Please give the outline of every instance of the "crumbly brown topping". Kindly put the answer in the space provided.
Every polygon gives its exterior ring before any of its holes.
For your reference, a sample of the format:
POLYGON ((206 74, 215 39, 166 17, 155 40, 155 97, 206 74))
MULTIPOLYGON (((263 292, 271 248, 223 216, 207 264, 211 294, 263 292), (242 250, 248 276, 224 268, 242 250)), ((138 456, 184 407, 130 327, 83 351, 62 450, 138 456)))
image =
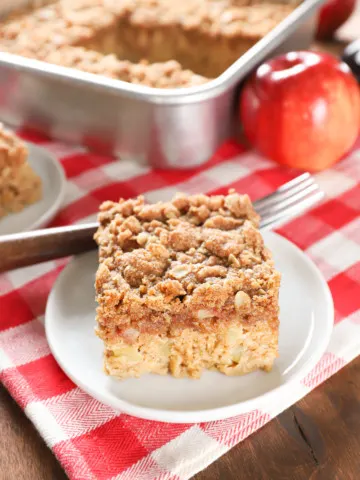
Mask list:
POLYGON ((195 73, 188 69, 183 69, 181 65, 175 60, 171 60, 164 62, 150 63, 145 60, 138 63, 133 63, 126 60, 119 60, 114 54, 104 55, 98 52, 80 47, 64 46, 53 50, 50 45, 45 45, 40 49, 34 44, 28 43, 25 48, 17 46, 9 49, 0 47, 3 51, 24 56, 24 57, 33 58, 64 67, 73 68, 89 73, 96 74, 123 81, 155 88, 174 88, 189 87, 203 84, 211 80, 195 73))
POLYGON ((185 31, 191 31, 195 30, 213 36, 249 38, 261 38, 292 12, 295 6, 272 1, 265 2, 253 0, 190 0, 180 1, 158 0, 140 0, 136 3, 136 7, 129 16, 129 22, 145 28, 151 28, 159 26, 179 26, 185 31))
POLYGON ((156 63, 150 63, 145 60, 138 63, 133 63, 126 60, 119 60, 114 54, 104 55, 98 52, 79 47, 66 46, 58 48, 54 50, 49 46, 44 46, 39 50, 35 44, 27 44, 25 48, 17 46, 13 48, 7 49, 8 53, 19 54, 25 57, 33 58, 57 65, 77 69, 88 73, 97 74, 135 84, 156 88, 174 88, 189 87, 203 84, 209 81, 209 79, 194 73, 190 70, 182 68, 180 64, 174 60, 156 63))
POLYGON ((1 27, 0 32, 1 40, 15 41, 26 49, 27 43, 36 43, 40 49, 45 44, 50 44, 54 47, 66 45, 73 45, 91 38, 100 31, 114 27, 117 20, 131 11, 134 4, 134 0, 60 0, 53 4, 34 10, 30 13, 25 13, 21 16, 15 15, 7 20, 1 27))
POLYGON ((7 175, 8 170, 13 169, 19 167, 24 164, 27 158, 28 154, 27 148, 25 144, 15 135, 11 132, 4 128, 4 127, 0 122, 0 186, 3 178, 7 175))
POLYGON ((202 84, 208 81, 206 78, 195 74, 189 70, 183 69, 179 63, 173 60, 165 62, 149 64, 145 61, 135 64, 125 60, 118 60, 115 55, 103 55, 94 51, 87 50, 81 47, 64 47, 50 53, 46 57, 46 61, 58 65, 75 68, 89 73, 100 74, 116 79, 132 83, 158 88, 188 87, 202 84))
POLYGON ((25 206, 37 202, 42 196, 42 183, 40 178, 32 169, 30 165, 26 162, 25 164, 7 173, 4 181, 4 176, 0 175, 0 218, 9 213, 20 212, 25 206))
POLYGON ((145 28, 151 28, 165 26, 180 26, 184 31, 193 30, 205 32, 211 35, 234 36, 239 36, 243 38, 257 38, 266 34, 293 10, 298 1, 283 2, 274 0, 180 0, 60 0, 55 3, 18 16, 9 19, 1 28, 1 37, 10 40, 16 38, 25 46, 28 42, 34 39, 44 42, 49 42, 57 46, 66 45, 74 45, 91 38, 100 31, 116 26, 120 20, 145 28))
POLYGON ((35 202, 41 198, 42 192, 41 180, 38 176, 32 169, 29 163, 27 162, 28 152, 26 145, 13 133, 7 130, 0 123, 0 218, 10 212, 18 212, 22 210, 24 206, 35 202))
POLYGON ((132 200, 120 200, 118 204, 110 201, 102 204, 99 215, 100 227, 95 237, 99 247, 99 266, 96 278, 99 323, 105 336, 119 334, 131 325, 141 331, 156 332, 167 332, 182 325, 210 330, 220 321, 228 321, 239 315, 246 323, 261 319, 277 322, 279 275, 274 268, 270 253, 265 247, 258 228, 259 218, 255 212, 248 196, 231 192, 226 196, 178 195, 170 202, 147 205, 142 197, 132 200))

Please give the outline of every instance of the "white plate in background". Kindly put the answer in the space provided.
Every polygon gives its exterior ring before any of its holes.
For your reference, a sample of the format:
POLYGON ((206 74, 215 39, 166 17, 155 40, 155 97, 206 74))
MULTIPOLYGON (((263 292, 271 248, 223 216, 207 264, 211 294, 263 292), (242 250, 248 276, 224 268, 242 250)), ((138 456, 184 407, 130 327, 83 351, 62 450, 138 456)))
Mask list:
POLYGON ((47 337, 51 350, 62 369, 79 387, 100 401, 130 415, 153 420, 180 423, 188 423, 219 420, 252 410, 271 400, 277 394, 286 395, 295 380, 300 380, 311 370, 320 359, 329 341, 333 325, 334 313, 332 298, 327 284, 319 271, 303 252, 287 240, 274 233, 266 233, 264 237, 267 245, 273 252, 276 265, 282 276, 280 295, 280 325, 279 356, 270 374, 261 371, 242 376, 229 377, 217 372, 206 371, 200 380, 176 379, 169 375, 163 376, 149 374, 139 378, 120 381, 106 376, 102 369, 102 343, 94 334, 95 318, 94 282, 97 265, 97 252, 90 252, 74 258, 60 274, 49 297, 46 311, 45 324, 47 337))
POLYGON ((12 213, 0 218, 0 235, 10 234, 37 229, 44 227, 52 220, 60 208, 64 197, 66 184, 66 178, 61 165, 48 151, 34 144, 27 143, 29 154, 28 160, 32 168, 41 178, 43 185, 43 196, 39 201, 31 205, 27 206, 19 213, 12 213))

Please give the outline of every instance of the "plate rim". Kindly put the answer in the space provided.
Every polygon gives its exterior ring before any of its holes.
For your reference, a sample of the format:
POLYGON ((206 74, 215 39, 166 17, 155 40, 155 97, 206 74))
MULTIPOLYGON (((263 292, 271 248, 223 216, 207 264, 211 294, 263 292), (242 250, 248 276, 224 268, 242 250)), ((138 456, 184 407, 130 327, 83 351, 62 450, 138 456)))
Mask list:
POLYGON ((70 373, 63 364, 52 339, 51 329, 49 325, 49 309, 55 291, 67 269, 77 259, 81 256, 89 255, 94 252, 87 252, 73 258, 61 272, 55 282, 48 297, 45 313, 45 331, 50 350, 56 361, 65 374, 72 380, 75 385, 100 402, 113 408, 120 413, 123 413, 147 420, 182 424, 189 423, 189 424, 221 420, 243 414, 259 408, 272 397, 287 389, 297 381, 306 377, 323 355, 329 343, 334 324, 334 304, 330 289, 321 272, 311 259, 295 244, 286 238, 275 232, 266 232, 266 236, 272 236, 282 243, 289 244, 297 253, 301 255, 307 266, 320 283, 321 290, 326 300, 324 306, 326 313, 323 320, 324 324, 322 334, 315 348, 298 372, 293 374, 286 382, 256 397, 229 405, 213 408, 190 411, 184 410, 167 410, 136 405, 125 400, 119 399, 113 401, 94 388, 90 387, 70 373))
MULTIPOLYGON (((5 231, 0 230, 0 235, 14 235, 38 229, 45 228, 52 220, 61 208, 64 200, 67 183, 67 178, 63 167, 57 159, 49 150, 29 141, 23 141, 28 149, 28 159, 31 165, 39 176, 43 184, 50 184, 44 181, 44 173, 41 167, 47 165, 51 169, 57 184, 56 188, 57 192, 54 200, 46 205, 42 213, 37 214, 37 218, 31 223, 24 226, 22 221, 18 228, 6 227, 5 231), (40 167, 36 159, 37 156, 41 156, 40 167)), ((3 218, 10 219, 18 215, 26 214, 29 209, 36 208, 38 201, 33 204, 25 205, 24 209, 19 212, 10 213, 3 218)), ((44 195, 40 200, 44 200, 44 195)))
POLYGON ((25 142, 29 150, 30 155, 32 150, 36 156, 37 151, 42 153, 43 157, 47 157, 47 161, 50 161, 53 166, 54 166, 58 176, 59 182, 59 193, 50 208, 45 211, 38 219, 26 228, 22 230, 24 232, 34 230, 42 227, 46 225, 54 217, 61 207, 64 199, 66 187, 66 177, 65 172, 61 164, 51 152, 45 148, 31 142, 27 141, 25 142))

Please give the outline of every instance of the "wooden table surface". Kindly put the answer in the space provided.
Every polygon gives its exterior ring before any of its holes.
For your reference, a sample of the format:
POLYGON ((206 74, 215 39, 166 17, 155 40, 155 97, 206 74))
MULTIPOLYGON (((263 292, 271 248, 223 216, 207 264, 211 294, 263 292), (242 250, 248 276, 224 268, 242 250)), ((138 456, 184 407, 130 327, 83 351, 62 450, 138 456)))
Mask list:
POLYGON ((285 411, 258 431, 236 446, 220 459, 202 472, 195 476, 193 480, 341 480, 360 480, 360 357, 349 365, 295 405, 285 411))
MULTIPOLYGON (((360 480, 360 357, 322 385, 234 448, 206 469, 195 476, 195 480, 360 480)), ((66 475, 54 456, 25 415, 2 386, 0 386, 0 480, 67 480, 66 475)), ((360 29, 360 10, 340 32, 340 38, 345 42, 359 35, 360 29)), ((338 42, 320 46, 320 48, 338 53, 343 50, 343 45, 338 42)))
MULTIPOLYGON (((359 357, 295 405, 285 411, 258 431, 236 446, 217 461, 195 476, 195 480, 360 480, 360 357, 359 357)), ((67 480, 66 475, 31 423, 4 389, 0 386, 0 480, 67 480)))

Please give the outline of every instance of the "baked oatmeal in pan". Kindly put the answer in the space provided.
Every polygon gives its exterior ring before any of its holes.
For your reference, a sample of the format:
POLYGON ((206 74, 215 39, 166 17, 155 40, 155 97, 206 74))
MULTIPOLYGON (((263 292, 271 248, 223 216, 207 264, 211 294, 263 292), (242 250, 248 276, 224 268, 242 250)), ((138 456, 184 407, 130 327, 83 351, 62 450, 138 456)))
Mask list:
POLYGON ((131 82, 163 88, 185 87, 202 83, 219 75, 260 39, 291 13, 300 1, 262 0, 59 0, 45 6, 13 14, 0 25, 0 50, 107 76, 131 82), (174 69, 178 72, 167 81, 167 73, 160 82, 153 81, 153 76, 174 69), (139 70, 143 79, 139 83, 139 70), (74 57, 78 59, 78 65, 74 61, 74 57), (97 66, 94 68, 94 58, 97 66))
POLYGON ((100 226, 95 238, 99 246, 99 267, 96 275, 97 317, 97 333, 104 343, 104 367, 109 375, 120 378, 137 377, 145 373, 170 374, 174 376, 199 378, 204 369, 216 370, 227 375, 241 375, 259 369, 270 371, 278 353, 279 306, 278 299, 280 276, 274 266, 271 254, 265 246, 259 230, 259 219, 248 196, 231 192, 226 196, 178 195, 169 203, 145 204, 143 198, 102 203, 99 215, 100 226))

